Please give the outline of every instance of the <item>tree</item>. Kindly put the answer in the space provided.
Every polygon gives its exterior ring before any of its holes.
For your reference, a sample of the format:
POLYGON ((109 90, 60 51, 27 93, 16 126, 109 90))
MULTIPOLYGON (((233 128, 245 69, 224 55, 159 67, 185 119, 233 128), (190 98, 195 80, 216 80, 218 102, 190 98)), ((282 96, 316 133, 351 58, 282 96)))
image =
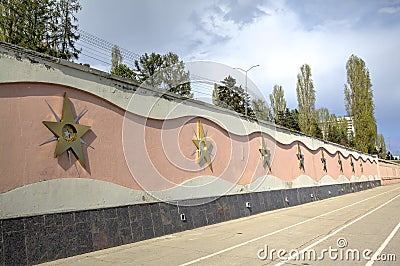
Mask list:
POLYGON ((22 30, 21 38, 19 45, 29 49, 35 50, 39 52, 46 52, 47 50, 44 38, 47 34, 46 29, 47 31, 46 25, 50 18, 49 16, 52 12, 52 8, 53 2, 46 0, 44 1, 29 1, 25 2, 20 11, 25 12, 24 16, 25 22, 20 30, 22 30))
POLYGON ((386 155, 386 158, 384 159, 389 160, 394 160, 394 156, 392 155, 390 151, 388 151, 386 155))
POLYGON ((22 36, 23 22, 25 19, 26 12, 22 1, 16 0, 0 0, 0 8, 1 14, 0 19, 0 23, 1 41, 19 45, 22 36))
POLYGON ((376 153, 377 154, 379 158, 385 159, 386 155, 386 146, 384 136, 381 134, 377 134, 376 145, 375 149, 376 153))
POLYGON ((164 90, 184 96, 189 97, 193 97, 191 91, 190 78, 189 80, 190 75, 189 71, 185 71, 185 63, 179 59, 178 55, 171 52, 164 55, 153 53, 149 55, 146 53, 139 58, 139 60, 135 60, 135 69, 137 73, 136 78, 137 81, 151 87, 164 90))
POLYGON ((124 64, 119 64, 111 70, 111 74, 112 74, 125 78, 134 80, 136 75, 134 71, 124 64))
POLYGON ((251 107, 249 107, 249 102, 245 99, 249 99, 248 98, 246 93, 241 86, 236 86, 236 79, 230 76, 221 81, 222 85, 214 84, 213 99, 213 103, 218 106, 232 110, 245 116, 246 104, 247 106, 247 115, 251 118, 255 118, 255 114, 251 107))
POLYGON ((272 121, 272 116, 271 111, 268 107, 265 101, 264 101, 260 99, 255 99, 253 100, 252 101, 252 108, 257 119, 259 120, 268 121, 272 121))
POLYGON ((57 4, 57 10, 59 14, 58 34, 60 36, 58 44, 58 50, 60 58, 68 59, 73 58, 77 59, 80 52, 75 46, 75 42, 81 37, 76 32, 78 28, 77 22, 78 20, 75 14, 82 8, 77 0, 60 0, 57 4))
POLYGON ((315 115, 310 119, 312 119, 311 122, 310 134, 315 137, 318 138, 322 139, 323 137, 322 131, 315 115))
POLYGON ((163 62, 163 82, 165 87, 164 89, 170 92, 174 93, 191 98, 193 98, 193 94, 191 92, 190 74, 189 71, 185 71, 185 65, 183 61, 179 59, 178 55, 171 52, 162 56, 163 62))
POLYGON ((331 114, 328 119, 327 126, 326 140, 336 143, 340 143, 340 139, 339 126, 337 118, 335 114, 331 114))
POLYGON ((290 112, 288 108, 287 108, 285 113, 287 126, 288 128, 296 131, 300 131, 299 122, 299 114, 297 110, 298 109, 290 110, 290 112))
POLYGON ((289 110, 289 108, 286 108, 285 112, 279 111, 278 116, 279 125, 283 126, 292 130, 299 131, 300 131, 300 129, 298 123, 298 112, 296 109, 292 110, 289 110))
POLYGON ((76 14, 81 8, 77 0, 0 0, 0 11, 2 16, 0 18, 0 37, 2 41, 17 45, 40 52, 66 59, 77 58, 80 51, 75 48, 75 41, 79 39, 79 35, 76 32, 78 27, 76 14))
POLYGON ((112 49, 111 58, 112 65, 111 70, 115 69, 115 68, 121 64, 122 64, 123 58, 120 50, 118 46, 116 45, 114 45, 112 49))
POLYGON ((48 50, 45 41, 45 37, 47 33, 49 21, 55 7, 55 2, 50 0, 37 1, 19 0, 0 0, 2 15, 0 19, 0 24, 2 35, 2 40, 14 44, 22 46, 26 48, 41 52, 47 52, 48 50))
POLYGON ((369 71, 362 59, 354 55, 351 55, 346 64, 347 76, 347 83, 344 87, 345 99, 345 104, 348 116, 353 117, 353 123, 355 131, 354 143, 355 148, 363 152, 370 153, 374 152, 377 135, 377 131, 376 120, 374 116, 374 109, 372 85, 370 79, 369 71))
POLYGON ((344 146, 348 146, 351 147, 351 141, 350 136, 348 133, 348 124, 347 120, 343 117, 339 117, 337 120, 337 124, 339 135, 340 141, 337 143, 344 146))
POLYGON ((270 99, 270 105, 272 109, 272 112, 275 123, 282 125, 282 124, 278 117, 278 114, 281 113, 281 116, 286 110, 286 101, 284 95, 284 91, 282 87, 278 85, 274 85, 273 92, 269 95, 270 99))
POLYGON ((214 88, 212 94, 212 103, 216 106, 225 107, 223 102, 220 98, 219 96, 219 92, 218 85, 216 84, 214 84, 214 88))
POLYGON ((350 146, 349 135, 348 137, 347 128, 347 121, 345 118, 341 117, 338 118, 335 114, 330 114, 327 123, 327 131, 325 139, 332 142, 345 146, 350 146))
POLYGON ((163 64, 163 60, 161 54, 151 53, 149 56, 146 52, 144 55, 140 56, 139 60, 135 60, 135 66, 137 74, 136 78, 138 82, 143 83, 154 88, 160 88, 162 83, 161 72, 163 64))
POLYGON ((315 92, 312 78, 311 77, 311 69, 309 65, 305 64, 300 67, 301 72, 297 75, 297 84, 296 88, 298 103, 299 121, 299 125, 302 132, 306 134, 312 135, 316 133, 315 124, 315 92))
POLYGON ((330 116, 329 111, 327 108, 321 108, 316 110, 316 114, 317 120, 320 125, 321 131, 322 131, 323 139, 326 140, 328 131, 329 121, 330 116))

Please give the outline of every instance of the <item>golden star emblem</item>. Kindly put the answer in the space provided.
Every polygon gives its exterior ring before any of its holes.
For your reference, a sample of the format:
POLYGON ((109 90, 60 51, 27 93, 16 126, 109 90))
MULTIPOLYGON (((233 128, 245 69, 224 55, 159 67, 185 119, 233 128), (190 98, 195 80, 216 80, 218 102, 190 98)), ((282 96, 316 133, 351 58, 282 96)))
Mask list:
POLYGON ((299 143, 298 144, 298 153, 296 154, 297 156, 298 161, 299 165, 299 168, 302 169, 304 170, 302 171, 305 171, 304 160, 304 156, 301 151, 299 143))
POLYGON ((77 117, 74 117, 71 108, 70 102, 68 98, 66 92, 64 94, 63 106, 61 120, 54 111, 48 103, 48 105, 51 110, 57 121, 56 122, 50 121, 43 121, 43 123, 55 136, 40 145, 56 140, 57 140, 57 143, 54 155, 55 159, 62 154, 67 151, 69 156, 69 152, 72 151, 75 156, 82 166, 84 168, 86 168, 85 158, 84 157, 82 147, 81 145, 84 144, 89 145, 84 141, 80 138, 91 128, 89 126, 78 124, 79 119, 85 114, 85 110, 80 113, 77 117))
POLYGON ((351 161, 350 159, 350 164, 352 168, 352 172, 355 173, 354 163, 352 159, 352 157, 350 157, 351 161))
POLYGON ((324 156, 324 151, 322 151, 322 155, 321 160, 323 167, 322 166, 323 171, 327 172, 327 165, 326 158, 324 156))
POLYGON ((265 169, 267 165, 268 167, 268 168, 271 172, 271 168, 269 163, 270 157, 270 150, 267 149, 267 146, 263 136, 261 138, 261 146, 259 150, 259 151, 261 155, 261 159, 263 159, 263 166, 265 169))
POLYGON ((204 160, 208 165, 208 166, 213 173, 213 171, 210 153, 211 142, 209 141, 204 133, 204 130, 200 120, 197 123, 197 130, 196 139, 192 139, 193 142, 196 147, 196 152, 195 150, 197 162, 200 163, 204 160))
POLYGON ((340 172, 344 173, 343 172, 343 165, 340 155, 340 153, 338 153, 338 158, 339 156, 338 160, 339 168, 340 168, 340 172))

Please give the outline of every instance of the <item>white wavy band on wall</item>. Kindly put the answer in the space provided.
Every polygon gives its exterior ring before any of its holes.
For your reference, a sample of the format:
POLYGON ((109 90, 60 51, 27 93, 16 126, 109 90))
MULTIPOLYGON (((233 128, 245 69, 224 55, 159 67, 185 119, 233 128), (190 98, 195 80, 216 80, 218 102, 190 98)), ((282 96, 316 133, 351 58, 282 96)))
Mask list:
MULTIPOLYGON (((346 177, 342 176, 335 180, 329 176, 325 176, 318 182, 314 181, 308 176, 303 175, 290 182, 286 182, 274 176, 263 176, 246 185, 237 185, 216 177, 208 176, 201 176, 188 181, 181 185, 167 190, 148 193, 144 191, 131 189, 107 182, 96 180, 80 178, 69 178, 52 180, 40 182, 28 185, 0 194, 0 219, 29 216, 35 215, 104 208, 161 201, 172 202, 179 200, 195 199, 211 197, 219 197, 225 195, 283 189, 307 187, 322 185, 346 183, 350 182, 346 177)), ((371 175, 368 179, 365 176, 360 178, 354 177, 351 178, 352 182, 371 180, 376 180, 371 175)))
POLYGON ((345 158, 351 155, 357 158, 361 157, 365 161, 376 162, 375 158, 366 154, 361 154, 357 152, 300 134, 288 131, 270 124, 252 122, 240 118, 232 112, 199 101, 181 99, 170 96, 166 99, 160 96, 162 92, 155 90, 140 88, 133 83, 125 83, 107 73, 83 67, 72 63, 61 61, 57 63, 35 57, 37 63, 33 64, 26 55, 18 54, 18 60, 16 54, 0 46, 0 53, 2 53, 0 79, 3 83, 22 82, 41 82, 68 86, 97 96, 127 111, 140 116, 160 120, 168 120, 188 116, 200 116, 210 120, 233 134, 244 136, 257 132, 263 132, 273 137, 277 141, 286 145, 291 144, 295 141, 300 141, 312 151, 322 147, 331 154, 340 151, 345 158), (133 93, 119 88, 128 87, 136 92, 133 93), (129 104, 135 102, 141 104, 129 104))

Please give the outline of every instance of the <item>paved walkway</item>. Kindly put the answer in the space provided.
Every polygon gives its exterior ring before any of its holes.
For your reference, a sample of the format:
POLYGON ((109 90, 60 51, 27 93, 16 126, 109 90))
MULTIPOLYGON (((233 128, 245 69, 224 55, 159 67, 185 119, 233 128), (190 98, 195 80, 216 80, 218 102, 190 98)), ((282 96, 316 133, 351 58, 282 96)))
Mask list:
POLYGON ((178 233, 131 244, 99 251, 51 262, 44 265, 264 265, 268 264, 309 265, 340 265, 366 265, 368 258, 375 258, 386 261, 376 261, 374 265, 396 265, 395 259, 400 260, 400 184, 381 187, 293 207, 278 210, 188 231, 178 233))

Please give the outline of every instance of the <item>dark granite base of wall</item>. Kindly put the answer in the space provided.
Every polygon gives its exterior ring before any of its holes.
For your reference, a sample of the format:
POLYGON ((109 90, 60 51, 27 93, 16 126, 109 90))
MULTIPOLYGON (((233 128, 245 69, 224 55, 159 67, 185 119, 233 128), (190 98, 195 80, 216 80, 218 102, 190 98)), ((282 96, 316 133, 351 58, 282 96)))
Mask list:
MULTIPOLYGON (((30 217, 0 220, 0 265, 28 265, 40 263, 139 241, 151 238, 217 223, 276 209, 292 206, 368 189, 381 185, 380 180, 363 182, 294 189, 259 192, 224 196, 202 205, 190 206, 179 206, 179 212, 185 214, 187 221, 181 221, 177 206, 162 202, 118 207, 94 210, 42 215, 30 217), (246 208, 246 202, 250 202, 251 208, 246 208)), ((184 205, 189 205, 191 200, 186 200, 184 205)), ((194 204, 199 200, 193 200, 194 204)), ((202 200, 207 202, 207 198, 202 200)))

